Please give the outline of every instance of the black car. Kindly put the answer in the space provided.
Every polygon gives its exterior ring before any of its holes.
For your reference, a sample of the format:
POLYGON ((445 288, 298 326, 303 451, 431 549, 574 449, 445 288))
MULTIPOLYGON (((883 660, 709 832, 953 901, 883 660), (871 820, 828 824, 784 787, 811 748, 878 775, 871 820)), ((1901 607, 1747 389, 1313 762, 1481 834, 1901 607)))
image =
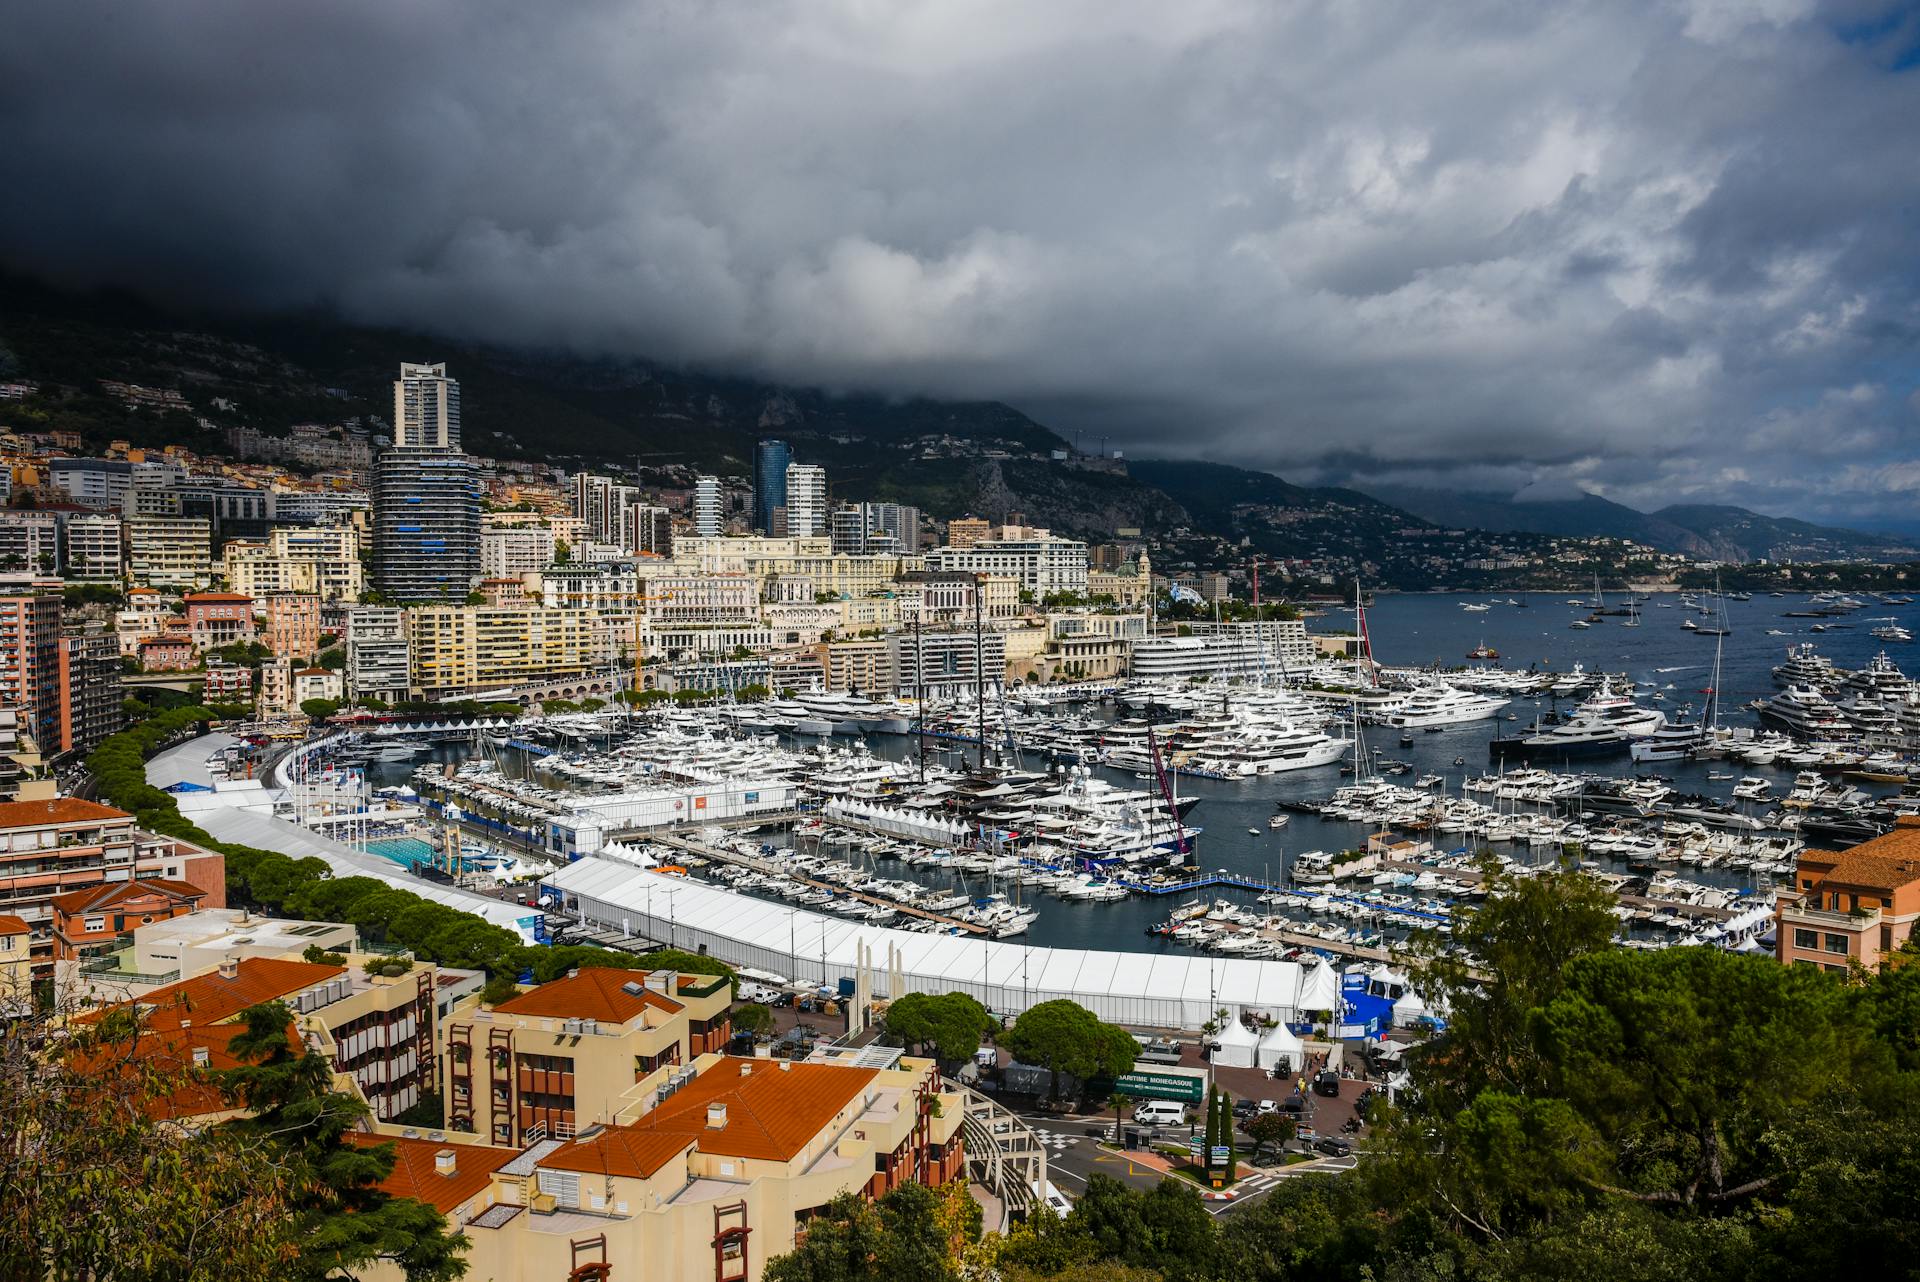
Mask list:
POLYGON ((1242 1098, 1235 1101, 1232 1107, 1232 1112, 1237 1118, 1244 1119, 1250 1118, 1258 1109, 1257 1102, 1249 1098, 1242 1098))
POLYGON ((1324 1069, 1315 1075, 1310 1087, 1314 1093, 1328 1097, 1336 1097, 1340 1094, 1341 1078, 1339 1073, 1330 1069, 1324 1069))
POLYGON ((1315 1142, 1314 1148, 1323 1154, 1335 1157, 1343 1157, 1350 1156, 1353 1151, 1353 1145, 1348 1141, 1338 1137, 1329 1136, 1321 1138, 1315 1142))

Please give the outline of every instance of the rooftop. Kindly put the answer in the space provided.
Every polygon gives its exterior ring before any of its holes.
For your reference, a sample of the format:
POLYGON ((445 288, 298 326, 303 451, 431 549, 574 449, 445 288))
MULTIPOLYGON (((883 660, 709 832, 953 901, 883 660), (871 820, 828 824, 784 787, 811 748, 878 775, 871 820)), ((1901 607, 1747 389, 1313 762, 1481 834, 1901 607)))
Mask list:
POLYGON ((683 1009, 682 1004, 645 986, 648 971, 587 967, 568 977, 554 980, 498 1004, 494 1010, 511 1015, 576 1019, 592 1019, 613 1024, 624 1024, 649 1006, 671 1013, 683 1009))
POLYGON ((81 822, 93 820, 130 819, 129 813, 107 806, 77 798, 64 797, 49 800, 0 802, 0 830, 81 822))
POLYGON ((488 1187, 494 1172, 505 1166, 517 1156, 517 1150, 483 1145, 457 1144, 419 1138, 397 1137, 357 1131, 347 1133, 346 1140, 364 1148, 389 1143, 393 1144, 396 1158, 392 1173, 378 1186, 391 1196, 413 1198, 431 1205, 446 1215, 488 1187), (454 1168, 449 1174, 439 1171, 436 1158, 444 1151, 454 1155, 454 1168))
POLYGON ((651 1175, 690 1144, 711 1155, 790 1162, 849 1104, 860 1097, 876 1074, 872 1069, 732 1057, 724 1057, 632 1125, 610 1127, 596 1136, 567 1145, 541 1162, 546 1167, 642 1177, 651 1175), (723 1127, 708 1127, 708 1105, 725 1105, 727 1121, 723 1127))
POLYGON ((1844 851, 1836 853, 1808 851, 1806 857, 1813 862, 1831 864, 1824 880, 1892 892, 1920 880, 1920 816, 1910 823, 1903 816, 1889 832, 1844 851))
POLYGON ((0 935, 29 934, 30 928, 27 922, 19 916, 0 914, 0 935))
POLYGON ((229 1019, 251 1006, 286 997, 347 973, 343 966, 258 957, 239 960, 230 978, 215 970, 152 991, 141 998, 138 1005, 154 1007, 146 1023, 152 1029, 180 1028, 184 1022, 194 1025, 216 1024, 229 1019))
POLYGON ((196 901, 206 897, 209 891, 185 882, 160 878, 108 883, 86 888, 55 897, 50 903, 57 911, 70 914, 99 910, 142 895, 158 893, 177 900, 196 901))

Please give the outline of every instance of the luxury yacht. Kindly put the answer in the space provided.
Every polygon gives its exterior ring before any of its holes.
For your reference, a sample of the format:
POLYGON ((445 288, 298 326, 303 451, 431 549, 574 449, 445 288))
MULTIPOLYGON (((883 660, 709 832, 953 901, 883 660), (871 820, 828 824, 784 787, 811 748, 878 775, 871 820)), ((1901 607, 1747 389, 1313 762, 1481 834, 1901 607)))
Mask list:
POLYGON ((1404 705, 1386 715, 1385 723, 1398 728, 1412 728, 1461 724, 1492 719, 1510 700, 1459 689, 1442 682, 1422 686, 1414 691, 1404 705))

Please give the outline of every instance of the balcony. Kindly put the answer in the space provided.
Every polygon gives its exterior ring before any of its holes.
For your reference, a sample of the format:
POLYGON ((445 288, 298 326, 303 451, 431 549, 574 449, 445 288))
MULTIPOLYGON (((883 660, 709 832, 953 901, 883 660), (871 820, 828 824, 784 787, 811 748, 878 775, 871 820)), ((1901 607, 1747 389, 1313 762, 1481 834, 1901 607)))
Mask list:
POLYGON ((1838 911, 1808 907, 1801 904, 1782 901, 1779 911, 1782 925, 1797 924, 1854 932, 1878 926, 1883 912, 1879 907, 1845 911, 1838 911))

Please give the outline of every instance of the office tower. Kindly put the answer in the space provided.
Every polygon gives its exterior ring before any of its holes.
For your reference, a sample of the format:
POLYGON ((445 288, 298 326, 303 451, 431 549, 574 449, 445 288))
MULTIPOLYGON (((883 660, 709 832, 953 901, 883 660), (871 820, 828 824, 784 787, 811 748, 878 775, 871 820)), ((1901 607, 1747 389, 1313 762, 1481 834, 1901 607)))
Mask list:
POLYGON ((403 363, 399 379, 394 384, 395 405, 393 427, 393 444, 397 447, 457 451, 461 449, 461 417, 459 383, 447 376, 445 364, 425 364, 403 363))
POLYGON ((787 534, 795 538, 818 537, 828 533, 829 515, 827 504, 827 485, 825 469, 816 465, 790 464, 786 470, 787 534))
POLYGON ((715 476, 700 476, 696 479, 693 502, 693 515, 695 534, 701 537, 718 537, 724 530, 721 482, 715 476))
POLYGON ((762 534, 774 534, 774 511, 787 504, 787 474, 791 459, 791 449, 785 441, 763 440, 756 445, 754 472, 754 530, 762 534))
POLYGON ((920 548, 919 532, 920 510, 914 506, 883 502, 861 504, 869 543, 873 542, 873 536, 883 534, 891 535, 894 542, 893 550, 908 554, 917 553, 920 548))

